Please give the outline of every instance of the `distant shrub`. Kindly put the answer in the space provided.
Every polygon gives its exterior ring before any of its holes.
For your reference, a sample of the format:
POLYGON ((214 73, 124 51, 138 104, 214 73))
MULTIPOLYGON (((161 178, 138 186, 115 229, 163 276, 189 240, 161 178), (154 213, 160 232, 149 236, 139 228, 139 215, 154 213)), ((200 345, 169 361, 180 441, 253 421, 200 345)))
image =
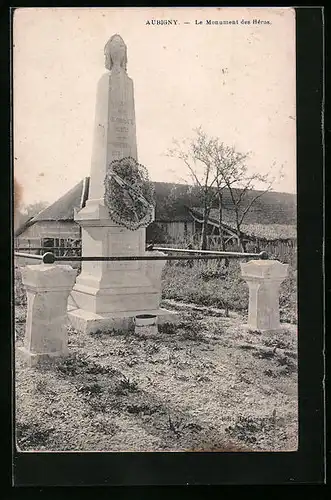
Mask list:
POLYGON ((167 239, 168 240, 166 231, 163 229, 161 225, 155 222, 152 222, 146 229, 146 239, 147 243, 162 244, 167 243, 167 239))

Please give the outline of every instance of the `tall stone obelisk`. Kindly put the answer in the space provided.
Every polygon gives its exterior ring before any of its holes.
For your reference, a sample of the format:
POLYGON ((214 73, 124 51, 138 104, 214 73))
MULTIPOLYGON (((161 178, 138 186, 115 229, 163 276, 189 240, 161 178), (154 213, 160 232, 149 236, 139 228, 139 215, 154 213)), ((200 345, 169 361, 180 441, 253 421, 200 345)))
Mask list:
MULTIPOLYGON (((99 80, 96 100, 95 123, 92 157, 89 196, 85 207, 75 215, 75 221, 82 227, 82 256, 136 256, 145 254, 145 227, 133 231, 125 228, 111 220, 104 199, 105 188, 104 183, 105 176, 111 162, 116 159, 131 157, 137 160, 137 151, 133 80, 127 76, 127 49, 122 37, 114 34, 105 46, 105 66, 108 71, 99 80)), ((97 262, 82 262, 82 270, 76 281, 74 288, 69 298, 69 320, 76 329, 89 332, 99 330, 108 330, 114 328, 126 328, 131 320, 138 314, 156 314, 166 319, 168 313, 159 309, 160 289, 150 272, 152 268, 143 261, 131 261, 121 262, 99 261, 97 262)))

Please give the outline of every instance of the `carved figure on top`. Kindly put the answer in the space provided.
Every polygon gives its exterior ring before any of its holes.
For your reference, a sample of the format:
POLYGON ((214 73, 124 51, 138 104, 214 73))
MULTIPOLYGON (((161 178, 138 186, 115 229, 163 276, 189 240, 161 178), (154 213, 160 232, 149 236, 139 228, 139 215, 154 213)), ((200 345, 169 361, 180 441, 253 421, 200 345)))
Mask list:
POLYGON ((120 35, 114 34, 110 39, 105 46, 104 50, 105 58, 105 67, 110 71, 120 72, 122 70, 127 71, 127 48, 125 43, 120 35))

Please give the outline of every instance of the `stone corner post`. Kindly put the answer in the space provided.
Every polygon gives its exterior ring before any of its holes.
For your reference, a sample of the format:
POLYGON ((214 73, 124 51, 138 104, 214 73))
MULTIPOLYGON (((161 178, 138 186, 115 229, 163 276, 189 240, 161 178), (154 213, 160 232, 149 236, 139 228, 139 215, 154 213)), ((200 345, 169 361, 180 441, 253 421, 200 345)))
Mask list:
POLYGON ((281 329, 280 321, 279 302, 279 288, 281 283, 288 276, 288 264, 283 264, 276 260, 253 260, 246 263, 241 263, 242 278, 247 282, 249 288, 248 329, 264 332, 276 331, 281 329))
POLYGON ((39 265, 29 265, 21 269, 22 273, 22 280, 27 292, 27 305, 26 328, 25 334, 24 347, 20 348, 21 353, 29 366, 33 366, 46 359, 67 354, 68 350, 67 339, 67 303, 69 294, 73 287, 76 277, 77 271, 68 265, 48 264, 41 264, 39 265))
MULTIPOLYGON (((166 264, 166 260, 149 260, 145 262, 146 274, 155 288, 159 294, 159 300, 161 300, 161 282, 162 272, 166 264)), ((145 255, 150 256, 158 256, 158 257, 168 255, 163 252, 157 251, 145 251, 145 255)))
MULTIPOLYGON (((166 323, 177 323, 180 321, 178 313, 161 308, 160 307, 161 302, 162 298, 162 273, 167 261, 166 260, 148 260, 144 262, 146 276, 152 285, 154 289, 155 297, 155 308, 157 316, 157 324, 160 325, 166 323)), ((145 255, 147 256, 166 257, 168 254, 161 251, 145 251, 145 255)))

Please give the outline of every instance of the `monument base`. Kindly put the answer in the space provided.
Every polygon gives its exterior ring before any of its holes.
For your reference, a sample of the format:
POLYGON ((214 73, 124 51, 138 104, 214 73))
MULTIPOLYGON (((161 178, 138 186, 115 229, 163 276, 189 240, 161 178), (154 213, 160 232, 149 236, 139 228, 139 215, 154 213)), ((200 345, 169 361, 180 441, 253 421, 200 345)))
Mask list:
POLYGON ((29 367, 34 367, 42 364, 51 362, 60 357, 64 357, 68 355, 68 350, 64 351, 51 353, 33 353, 25 347, 18 347, 17 351, 23 362, 29 367))
POLYGON ((69 324, 77 331, 85 333, 94 333, 98 331, 105 332, 109 332, 113 330, 128 330, 132 327, 134 327, 134 317, 142 314, 157 315, 157 324, 171 323, 175 323, 179 321, 179 317, 177 313, 164 309, 160 309, 144 311, 132 311, 118 312, 98 314, 80 309, 76 309, 69 305, 68 308, 68 316, 69 324))
POLYGON ((257 332, 261 334, 272 334, 283 333, 288 329, 284 326, 280 326, 276 328, 268 329, 263 329, 251 326, 252 325, 244 324, 243 326, 247 332, 257 332))

